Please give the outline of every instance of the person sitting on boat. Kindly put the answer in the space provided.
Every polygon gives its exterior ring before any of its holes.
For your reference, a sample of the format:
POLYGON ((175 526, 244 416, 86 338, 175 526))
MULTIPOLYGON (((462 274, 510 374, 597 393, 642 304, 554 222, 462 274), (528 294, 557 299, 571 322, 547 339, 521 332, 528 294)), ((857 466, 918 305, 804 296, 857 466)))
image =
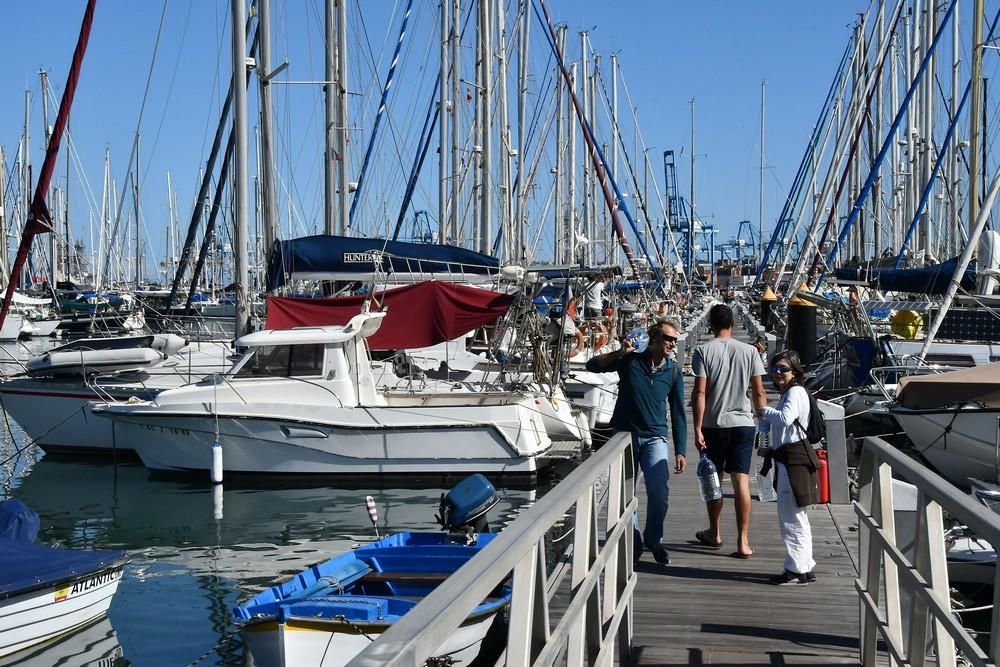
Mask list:
POLYGON ((646 524, 640 538, 636 519, 636 545, 634 559, 638 560, 644 547, 650 549, 657 563, 670 564, 669 552, 662 544, 669 494, 669 435, 673 434, 675 457, 674 473, 683 473, 686 467, 687 424, 684 406, 683 376, 677 363, 670 357, 678 340, 678 326, 670 320, 661 320, 648 327, 649 341, 645 351, 635 351, 630 337, 622 339, 620 349, 591 358, 586 365, 588 372, 619 373, 618 395, 611 421, 612 429, 631 433, 635 459, 644 474, 647 498, 646 524), (670 405, 670 425, 668 429, 666 409, 670 405))
POLYGON ((603 293, 605 285, 602 277, 598 277, 589 287, 586 292, 584 303, 584 317, 587 319, 595 319, 601 317, 603 313, 603 293))

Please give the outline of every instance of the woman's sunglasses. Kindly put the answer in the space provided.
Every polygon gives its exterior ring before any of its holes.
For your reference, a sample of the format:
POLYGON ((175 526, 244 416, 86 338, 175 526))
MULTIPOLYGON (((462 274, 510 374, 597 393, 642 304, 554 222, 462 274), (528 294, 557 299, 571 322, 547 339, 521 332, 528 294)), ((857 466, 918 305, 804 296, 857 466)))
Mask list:
POLYGON ((770 368, 770 373, 779 373, 783 374, 792 370, 790 367, 782 365, 775 365, 770 368))

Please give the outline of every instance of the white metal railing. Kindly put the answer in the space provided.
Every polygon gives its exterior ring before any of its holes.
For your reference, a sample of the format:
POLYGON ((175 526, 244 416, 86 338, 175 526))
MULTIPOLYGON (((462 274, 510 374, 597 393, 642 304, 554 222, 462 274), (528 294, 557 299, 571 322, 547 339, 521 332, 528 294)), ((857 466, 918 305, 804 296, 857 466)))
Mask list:
POLYGON ((938 665, 955 665, 960 652, 964 664, 994 665, 1000 657, 1000 613, 1000 587, 995 569, 990 631, 986 652, 979 646, 971 633, 957 619, 951 604, 944 534, 944 512, 967 527, 996 550, 1000 545, 1000 517, 916 461, 879 438, 865 438, 859 473, 860 497, 854 504, 859 521, 859 547, 860 575, 854 584, 860 597, 861 664, 868 666, 881 662, 878 655, 880 638, 890 663, 920 666, 931 659, 938 665), (915 533, 912 544, 904 555, 902 545, 910 540, 897 537, 892 481, 894 474, 917 488, 915 533), (903 594, 910 595, 904 611, 903 594), (929 647, 934 657, 928 658, 929 647), (904 630, 910 631, 904 640, 904 630))
POLYGON ((705 330, 709 312, 714 305, 721 302, 717 300, 711 300, 697 317, 685 325, 683 331, 679 334, 675 349, 675 356, 679 364, 683 365, 690 362, 690 356, 693 352, 693 348, 688 350, 688 339, 691 338, 696 344, 700 336, 705 330))
POLYGON ((616 657, 624 665, 631 654, 632 624, 632 597, 636 582, 633 566, 633 515, 636 509, 633 454, 630 435, 620 432, 503 531, 499 536, 349 663, 353 667, 384 665, 415 667, 424 664, 493 588, 513 576, 505 665, 551 665, 561 659, 566 665, 613 665, 616 657), (545 535, 572 510, 574 526, 569 595, 556 626, 551 628, 550 599, 556 587, 549 585, 545 535), (599 521, 601 504, 606 506, 604 521, 599 521), (607 491, 603 504, 598 497, 599 489, 607 491))

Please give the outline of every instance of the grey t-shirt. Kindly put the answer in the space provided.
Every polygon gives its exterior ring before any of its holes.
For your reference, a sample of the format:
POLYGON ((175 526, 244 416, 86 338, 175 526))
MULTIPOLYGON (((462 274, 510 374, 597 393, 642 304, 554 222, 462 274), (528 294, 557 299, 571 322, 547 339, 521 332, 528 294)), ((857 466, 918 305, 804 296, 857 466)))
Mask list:
POLYGON ((692 357, 692 368, 695 376, 707 378, 705 409, 702 427, 713 428, 724 428, 754 425, 754 417, 748 391, 752 377, 766 375, 758 351, 752 346, 731 338, 716 338, 697 347, 692 357))

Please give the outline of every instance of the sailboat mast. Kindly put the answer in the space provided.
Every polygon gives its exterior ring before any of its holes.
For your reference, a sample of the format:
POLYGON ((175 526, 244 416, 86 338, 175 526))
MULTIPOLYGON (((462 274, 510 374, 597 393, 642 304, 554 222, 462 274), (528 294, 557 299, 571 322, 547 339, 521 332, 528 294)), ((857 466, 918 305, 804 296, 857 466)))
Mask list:
POLYGON ((337 0, 337 45, 336 49, 337 63, 337 170, 339 191, 338 196, 338 217, 337 228, 339 234, 346 234, 349 225, 350 193, 350 185, 348 181, 348 91, 347 68, 347 31, 346 0, 337 0))
POLYGON ((270 0, 257 0, 258 12, 258 76, 260 92, 260 140, 262 219, 262 229, 263 259, 265 267, 269 263, 272 246, 277 236, 278 217, 274 171, 272 105, 271 85, 270 80, 272 76, 270 49, 270 0))
POLYGON ((695 189, 696 185, 695 170, 695 100, 693 97, 690 101, 691 112, 691 136, 690 169, 691 173, 690 182, 689 219, 687 246, 687 269, 689 281, 693 280, 695 267, 694 262, 695 226, 695 189))
POLYGON ((762 80, 761 85, 760 137, 759 211, 757 244, 756 255, 758 263, 763 261, 764 247, 764 192, 765 170, 765 153, 764 149, 765 133, 765 108, 766 80, 762 80))
POLYGON ((461 5, 460 0, 452 0, 451 31, 451 88, 452 94, 451 117, 451 194, 450 215, 447 233, 442 242, 452 242, 457 244, 461 241, 458 215, 461 183, 459 178, 460 166, 460 116, 459 112, 461 64, 461 5))
POLYGON ((479 0, 480 65, 479 82, 480 140, 481 144, 480 163, 480 212, 479 251, 484 254, 491 254, 492 226, 492 195, 491 188, 492 172, 492 101, 493 97, 492 78, 492 0, 479 0))
POLYGON ((337 232, 334 207, 336 193, 335 181, 336 175, 333 161, 335 157, 334 142, 334 135, 336 119, 335 62, 333 54, 333 46, 336 32, 335 25, 335 12, 337 0, 327 0, 325 10, 325 41, 324 58, 325 64, 324 87, 325 103, 324 162, 324 230, 329 236, 337 232))
POLYGON ((235 321, 234 334, 237 339, 249 331, 249 306, 247 288, 249 283, 248 266, 248 163, 246 72, 245 60, 246 48, 246 37, 241 27, 245 25, 245 13, 244 0, 231 0, 232 18, 231 32, 232 36, 233 95, 233 131, 235 139, 233 195, 235 206, 235 222, 233 238, 233 253, 235 261, 235 321))
MULTIPOLYGON (((441 0, 440 11, 440 59, 438 132, 439 142, 438 159, 439 163, 438 184, 438 243, 446 243, 448 236, 447 184, 446 175, 448 164, 448 155, 445 149, 445 145, 448 128, 449 110, 448 92, 449 86, 449 12, 450 0, 441 0)), ((454 99, 450 104, 455 105, 454 99)))
POLYGON ((142 249, 141 245, 140 184, 140 155, 141 133, 136 136, 136 156, 133 188, 135 216, 135 248, 134 285, 133 289, 138 290, 140 286, 142 277, 141 266, 142 249))
POLYGON ((981 111, 982 85, 982 70, 983 22, 985 7, 985 0, 974 0, 972 21, 971 88, 971 102, 969 120, 969 146, 968 150, 969 168, 968 203, 969 216, 968 221, 970 234, 975 229, 979 208, 979 173, 981 169, 979 144, 981 140, 979 122, 981 111))

